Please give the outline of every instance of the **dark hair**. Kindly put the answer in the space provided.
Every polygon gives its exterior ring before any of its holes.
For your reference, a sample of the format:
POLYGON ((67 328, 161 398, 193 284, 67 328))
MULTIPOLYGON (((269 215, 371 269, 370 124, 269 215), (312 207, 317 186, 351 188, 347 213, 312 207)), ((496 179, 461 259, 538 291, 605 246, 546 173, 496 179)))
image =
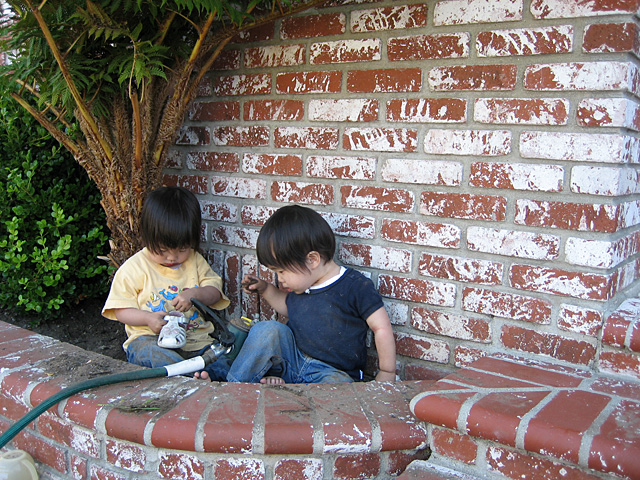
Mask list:
POLYGON ((308 271, 306 263, 308 252, 317 251, 325 262, 331 260, 334 254, 336 245, 334 233, 326 221, 315 210, 297 205, 289 205, 279 209, 266 221, 259 234, 257 241, 257 256, 260 263, 271 268, 281 268, 302 271, 308 271))
POLYGON ((182 187, 161 187, 148 194, 144 204, 141 216, 141 231, 143 244, 152 252, 157 253, 163 248, 169 249, 190 247, 195 250, 199 249, 201 234, 201 214, 200 205, 194 194, 182 187))

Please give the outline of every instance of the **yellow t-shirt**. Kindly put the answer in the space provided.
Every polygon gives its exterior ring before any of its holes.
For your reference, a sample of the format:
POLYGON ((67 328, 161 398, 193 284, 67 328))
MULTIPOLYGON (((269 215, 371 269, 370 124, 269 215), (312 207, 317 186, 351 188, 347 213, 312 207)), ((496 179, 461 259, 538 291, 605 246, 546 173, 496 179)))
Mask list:
MULTIPOLYGON (((149 257, 147 248, 143 248, 124 263, 115 274, 108 297, 102 311, 103 316, 116 321, 114 309, 133 308, 150 311, 174 311, 171 300, 183 290, 194 287, 213 286, 221 292, 222 298, 214 305, 209 306, 214 309, 219 310, 226 308, 230 302, 222 291, 222 280, 211 268, 204 258, 199 253, 192 251, 187 260, 177 268, 169 268, 152 261, 149 257)), ((184 313, 189 322, 187 329, 187 344, 183 349, 189 351, 197 351, 211 344, 213 339, 208 335, 215 330, 212 323, 203 319, 194 307, 184 313)), ((148 326, 125 326, 128 337, 123 345, 124 349, 135 338, 142 335, 156 335, 148 326)))

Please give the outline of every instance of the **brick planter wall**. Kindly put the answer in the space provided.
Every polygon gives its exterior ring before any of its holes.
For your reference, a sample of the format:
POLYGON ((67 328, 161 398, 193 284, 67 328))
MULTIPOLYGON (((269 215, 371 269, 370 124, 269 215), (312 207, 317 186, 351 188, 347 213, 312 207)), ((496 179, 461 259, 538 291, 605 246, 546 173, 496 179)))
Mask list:
MULTIPOLYGON (((234 302, 228 313, 274 316, 267 306, 242 295, 238 286, 242 273, 259 271, 253 250, 260 226, 275 209, 289 203, 307 204, 322 213, 339 236, 339 261, 370 274, 383 296, 396 330, 399 373, 406 379, 421 378, 467 364, 497 350, 589 369, 597 368, 600 351, 599 338, 604 319, 637 289, 640 210, 638 200, 639 94, 637 2, 557 0, 448 0, 429 2, 339 2, 248 32, 225 50, 193 106, 175 147, 165 182, 184 185, 200 196, 206 221, 206 238, 212 263, 224 276, 226 290, 234 302)), ((607 358, 606 370, 640 378, 639 367, 607 358)))

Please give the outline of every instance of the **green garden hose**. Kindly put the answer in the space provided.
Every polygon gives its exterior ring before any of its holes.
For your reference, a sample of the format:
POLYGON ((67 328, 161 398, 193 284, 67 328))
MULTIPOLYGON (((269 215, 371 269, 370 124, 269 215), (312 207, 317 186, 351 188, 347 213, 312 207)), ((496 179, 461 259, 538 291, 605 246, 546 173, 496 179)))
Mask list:
POLYGON ((23 429, 40 415, 59 402, 75 394, 91 388, 128 381, 186 374, 202 370, 205 366, 214 361, 221 355, 228 352, 230 348, 219 346, 210 348, 203 355, 162 367, 138 370, 108 375, 87 380, 68 387, 51 396, 35 407, 3 433, 0 437, 0 448, 2 448, 9 442, 23 429))

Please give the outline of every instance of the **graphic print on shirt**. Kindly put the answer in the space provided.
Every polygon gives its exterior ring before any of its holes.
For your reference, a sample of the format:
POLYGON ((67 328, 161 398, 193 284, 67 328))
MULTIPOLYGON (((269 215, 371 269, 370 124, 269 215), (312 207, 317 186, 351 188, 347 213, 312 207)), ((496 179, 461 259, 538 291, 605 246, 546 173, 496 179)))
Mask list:
MULTIPOLYGON (((177 295, 183 291, 174 285, 161 289, 158 293, 152 292, 150 296, 150 300, 146 302, 146 307, 150 309, 153 312, 168 311, 166 307, 167 301, 171 302, 177 295)), ((191 330, 200 328, 202 324, 202 320, 198 318, 198 311, 192 308, 192 313, 190 317, 184 316, 188 319, 188 324, 185 330, 191 330)), ((197 288, 196 284, 193 288, 197 288)))

